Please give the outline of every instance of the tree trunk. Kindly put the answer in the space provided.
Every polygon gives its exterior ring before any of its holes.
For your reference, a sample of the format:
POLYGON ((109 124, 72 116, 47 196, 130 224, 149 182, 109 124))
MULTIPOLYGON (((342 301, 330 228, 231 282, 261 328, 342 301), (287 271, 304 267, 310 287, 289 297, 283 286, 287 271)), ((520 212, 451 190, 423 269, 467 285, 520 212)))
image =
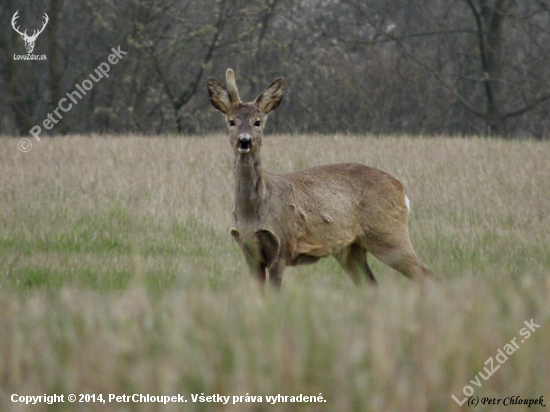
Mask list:
POLYGON ((490 135, 505 136, 506 132, 504 118, 504 110, 503 105, 504 101, 501 90, 502 74, 502 36, 503 22, 505 15, 510 9, 510 0, 480 0, 480 12, 477 18, 479 22, 478 26, 480 46, 480 55, 484 78, 486 106, 485 119, 487 126, 487 133, 490 135))
MULTIPOLYGON (((55 108, 62 97, 61 81, 62 73, 59 58, 58 48, 59 49, 58 37, 60 18, 61 4, 61 0, 51 0, 50 11, 50 18, 48 30, 48 61, 50 77, 50 94, 51 98, 50 105, 50 110, 55 108)), ((66 128, 66 122, 60 121, 56 127, 58 133, 63 133, 66 128)))

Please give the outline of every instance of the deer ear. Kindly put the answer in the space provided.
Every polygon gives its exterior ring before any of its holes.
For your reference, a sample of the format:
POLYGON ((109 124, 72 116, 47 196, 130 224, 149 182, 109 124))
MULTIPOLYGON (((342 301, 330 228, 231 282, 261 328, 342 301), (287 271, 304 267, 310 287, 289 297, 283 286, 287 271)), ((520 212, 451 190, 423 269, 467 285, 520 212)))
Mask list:
POLYGON ((273 82, 256 98, 255 103, 264 114, 267 114, 277 108, 283 99, 285 87, 285 82, 284 78, 278 78, 273 82))
POLYGON ((207 88, 209 95, 210 100, 212 104, 215 108, 227 116, 232 106, 232 102, 231 97, 228 90, 218 81, 214 77, 209 77, 207 81, 207 88))
POLYGON ((269 265, 275 262, 279 256, 280 246, 280 241, 278 237, 271 231, 266 229, 262 229, 255 232, 256 237, 260 246, 261 256, 264 262, 269 265))

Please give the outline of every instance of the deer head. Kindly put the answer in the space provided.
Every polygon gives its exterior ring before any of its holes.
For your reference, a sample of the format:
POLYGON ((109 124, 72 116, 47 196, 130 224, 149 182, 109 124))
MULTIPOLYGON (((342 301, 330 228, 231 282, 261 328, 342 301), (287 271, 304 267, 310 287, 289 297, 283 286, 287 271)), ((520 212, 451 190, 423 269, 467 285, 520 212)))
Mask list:
POLYGON ((45 20, 41 29, 39 30, 34 30, 32 36, 28 36, 26 33, 27 29, 25 32, 21 32, 17 26, 16 28, 16 21, 18 17, 18 12, 17 10, 13 17, 11 22, 13 28, 17 33, 21 35, 22 38, 25 42, 25 47, 28 54, 32 53, 34 48, 36 39, 46 26, 49 20, 48 14, 44 13, 44 18, 45 20))
POLYGON ((230 133, 230 141, 236 155, 256 154, 260 150, 263 129, 268 114, 280 105, 284 95, 285 83, 284 78, 278 78, 267 87, 253 102, 243 103, 240 99, 233 70, 228 69, 226 73, 227 88, 211 76, 206 83, 211 102, 215 108, 224 114, 230 133))

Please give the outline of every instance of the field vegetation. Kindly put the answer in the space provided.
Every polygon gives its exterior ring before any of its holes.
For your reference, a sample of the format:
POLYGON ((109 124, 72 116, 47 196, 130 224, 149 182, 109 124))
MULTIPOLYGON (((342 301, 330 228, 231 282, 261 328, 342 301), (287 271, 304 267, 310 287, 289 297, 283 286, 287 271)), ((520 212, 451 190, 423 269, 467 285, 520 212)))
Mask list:
POLYGON ((457 411, 466 409, 451 398, 463 399, 471 386, 478 411, 521 410, 526 407, 482 404, 482 399, 515 397, 550 400, 550 141, 439 137, 328 135, 268 135, 263 142, 263 164, 268 171, 287 172, 326 163, 358 161, 388 171, 404 183, 412 206, 410 228, 412 242, 420 258, 446 280, 441 283, 414 284, 373 258, 370 262, 380 287, 355 286, 332 258, 286 271, 281 293, 268 290, 263 297, 249 276, 239 248, 229 235, 233 194, 232 153, 225 135, 203 137, 73 136, 36 140, 30 153, 19 152, 16 139, 0 138, 0 411, 457 411), (80 394, 102 394, 106 402, 25 405, 11 402, 12 395, 80 394), (108 403, 109 394, 183 395, 186 404, 108 403), (192 402, 192 395, 261 396, 263 401, 219 404, 192 402), (265 397, 275 395, 322 395, 325 402, 270 404, 265 397), (496 357, 514 338, 518 347, 500 364, 496 357))

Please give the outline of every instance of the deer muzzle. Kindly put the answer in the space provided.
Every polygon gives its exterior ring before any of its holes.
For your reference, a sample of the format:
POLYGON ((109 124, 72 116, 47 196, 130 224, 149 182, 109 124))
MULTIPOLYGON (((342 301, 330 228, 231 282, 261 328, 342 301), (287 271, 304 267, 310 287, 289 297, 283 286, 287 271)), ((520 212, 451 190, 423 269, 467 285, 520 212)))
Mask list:
POLYGON ((252 140, 250 135, 240 135, 237 141, 237 149, 239 153, 247 153, 250 151, 252 144, 252 140))

